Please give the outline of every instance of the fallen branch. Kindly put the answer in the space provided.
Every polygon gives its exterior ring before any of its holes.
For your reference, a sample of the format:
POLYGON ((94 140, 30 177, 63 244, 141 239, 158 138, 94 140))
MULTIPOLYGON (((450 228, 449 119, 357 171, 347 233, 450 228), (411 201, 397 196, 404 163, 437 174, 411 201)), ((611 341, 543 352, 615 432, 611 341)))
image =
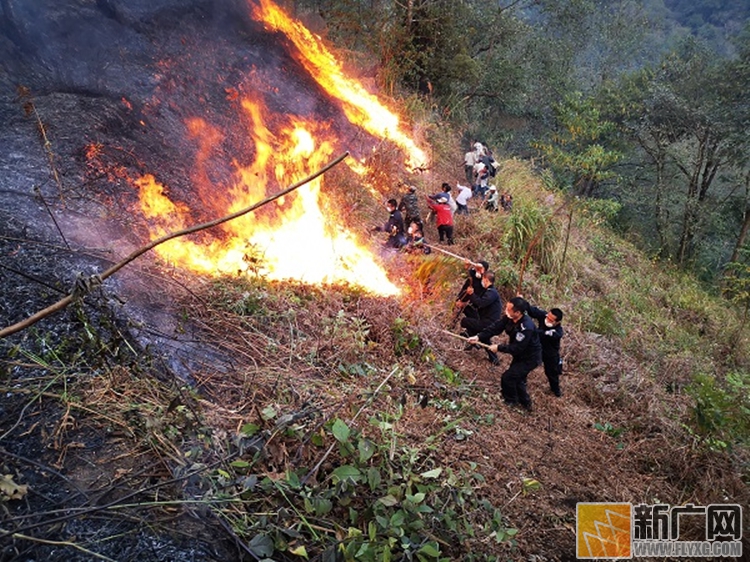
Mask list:
POLYGON ((116 562, 116 560, 90 550, 73 542, 67 541, 57 541, 33 537, 18 533, 11 534, 12 538, 25 540, 42 544, 74 548, 82 552, 98 559, 110 562, 116 562))
MULTIPOLYGON (((350 155, 346 152, 320 170, 293 185, 246 208, 226 216, 173 233, 161 237, 133 252, 124 259, 108 269, 96 278, 97 282, 103 281, 148 251, 163 243, 178 237, 204 230, 225 223, 255 210, 290 193, 320 176, 338 164, 350 155)), ((76 298, 77 293, 75 290, 56 303, 38 312, 27 319, 0 330, 0 338, 6 337, 22 330, 66 307, 76 298)))

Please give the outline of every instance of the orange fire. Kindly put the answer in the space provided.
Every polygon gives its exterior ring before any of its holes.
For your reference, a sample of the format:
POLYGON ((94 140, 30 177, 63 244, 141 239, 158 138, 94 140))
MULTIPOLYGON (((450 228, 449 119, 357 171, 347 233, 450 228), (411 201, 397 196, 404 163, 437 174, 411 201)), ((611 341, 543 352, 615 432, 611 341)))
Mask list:
MULTIPOLYGON (((357 286, 379 295, 394 295, 401 292, 389 279, 370 250, 342 227, 321 190, 322 178, 318 178, 271 204, 222 225, 223 233, 204 233, 194 238, 181 237, 158 246, 154 250, 165 260, 190 270, 211 275, 248 272, 276 280, 292 279, 308 283, 331 283, 357 286)), ((226 215, 247 207, 317 171, 333 159, 336 141, 326 122, 287 115, 284 125, 278 125, 280 115, 274 116, 274 131, 265 121, 270 112, 261 101, 232 88, 226 99, 239 102, 254 149, 254 161, 245 167, 236 162, 234 179, 231 186, 214 185, 207 170, 211 156, 222 143, 223 133, 202 119, 192 119, 186 124, 198 147, 194 173, 197 195, 213 217, 226 215)), ((425 166, 425 155, 399 128, 398 117, 386 109, 357 82, 345 76, 333 55, 300 24, 291 20, 267 0, 262 1, 254 16, 287 33, 301 53, 304 66, 329 94, 339 99, 349 120, 378 138, 390 139, 405 151, 412 166, 425 166)), ((137 180, 142 212, 150 222, 152 240, 198 222, 186 204, 172 202, 167 193, 168 189, 158 183, 153 176, 147 175, 137 180)))
POLYGON ((260 0, 258 6, 250 5, 256 19, 262 21, 273 30, 281 31, 298 47, 299 61, 327 93, 341 102, 343 110, 350 122, 361 127, 374 136, 392 141, 404 150, 408 156, 407 165, 413 169, 422 169, 427 167, 427 156, 401 128, 398 116, 387 109, 357 81, 345 75, 339 62, 320 40, 299 22, 291 19, 277 6, 270 0, 260 0))

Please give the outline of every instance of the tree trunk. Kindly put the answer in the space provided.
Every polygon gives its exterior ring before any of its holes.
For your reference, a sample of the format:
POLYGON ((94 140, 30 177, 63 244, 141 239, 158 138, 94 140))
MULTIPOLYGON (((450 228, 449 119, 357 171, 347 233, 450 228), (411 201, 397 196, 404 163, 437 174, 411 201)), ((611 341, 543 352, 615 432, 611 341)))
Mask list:
POLYGON ((730 263, 739 261, 739 257, 740 251, 744 245, 747 235, 750 230, 750 171, 745 176, 745 204, 744 219, 735 245, 730 259, 730 263))
POLYGON ((713 138, 710 129, 705 129, 698 139, 698 153, 691 170, 678 163, 678 166, 685 176, 689 178, 687 197, 685 203, 677 260, 680 265, 684 265, 693 254, 693 244, 696 232, 696 224, 711 185, 716 176, 721 163, 719 152, 720 141, 713 138))
POLYGON ((637 139, 640 146, 649 157, 654 165, 656 176, 654 207, 654 218, 659 250, 658 255, 663 258, 668 257, 671 250, 669 242, 669 212, 664 203, 664 194, 666 190, 666 182, 665 178, 667 157, 666 148, 667 143, 663 141, 662 136, 658 131, 644 136, 638 135, 637 139))

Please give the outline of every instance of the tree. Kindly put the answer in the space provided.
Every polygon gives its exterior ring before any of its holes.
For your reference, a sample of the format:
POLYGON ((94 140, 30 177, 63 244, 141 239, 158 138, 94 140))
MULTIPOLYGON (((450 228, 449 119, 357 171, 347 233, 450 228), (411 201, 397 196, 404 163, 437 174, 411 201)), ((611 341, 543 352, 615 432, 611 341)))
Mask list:
POLYGON ((628 76, 610 90, 607 105, 610 109, 610 117, 621 125, 624 132, 642 151, 653 167, 655 180, 654 205, 660 243, 665 244, 667 228, 677 224, 676 245, 670 252, 678 263, 686 265, 694 255, 696 236, 713 219, 710 206, 712 189, 718 183, 725 183, 719 172, 731 171, 741 163, 744 128, 737 120, 736 107, 731 105, 722 85, 727 68, 705 45, 693 39, 688 39, 675 51, 666 56, 660 65, 628 76), (666 220, 665 195, 681 193, 679 215, 676 221, 666 220))
POLYGON ((616 177, 611 167, 623 157, 617 150, 609 149, 605 146, 607 133, 614 131, 614 123, 603 119, 592 98, 584 98, 580 91, 566 95, 563 101, 555 106, 554 111, 558 123, 557 131, 548 142, 538 142, 533 144, 546 158, 551 165, 560 173, 568 175, 575 194, 585 196, 592 196, 601 182, 616 177))

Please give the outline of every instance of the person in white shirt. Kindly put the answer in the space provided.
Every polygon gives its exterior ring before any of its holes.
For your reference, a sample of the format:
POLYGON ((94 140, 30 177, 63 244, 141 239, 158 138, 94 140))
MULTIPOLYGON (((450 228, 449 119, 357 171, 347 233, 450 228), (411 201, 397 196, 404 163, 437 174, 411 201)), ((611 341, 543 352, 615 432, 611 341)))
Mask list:
POLYGON ((468 201, 472 196, 472 190, 467 186, 462 185, 457 182, 456 186, 458 190, 458 194, 455 199, 457 205, 457 209, 455 214, 468 214, 468 201))
POLYGON ((476 164, 477 158, 476 153, 472 150, 465 153, 464 160, 464 167, 466 179, 469 184, 473 186, 474 180, 474 165, 476 164))
POLYGON ((474 189, 475 194, 481 196, 484 200, 485 193, 487 192, 489 177, 489 173, 484 162, 478 160, 474 167, 475 180, 474 189))

